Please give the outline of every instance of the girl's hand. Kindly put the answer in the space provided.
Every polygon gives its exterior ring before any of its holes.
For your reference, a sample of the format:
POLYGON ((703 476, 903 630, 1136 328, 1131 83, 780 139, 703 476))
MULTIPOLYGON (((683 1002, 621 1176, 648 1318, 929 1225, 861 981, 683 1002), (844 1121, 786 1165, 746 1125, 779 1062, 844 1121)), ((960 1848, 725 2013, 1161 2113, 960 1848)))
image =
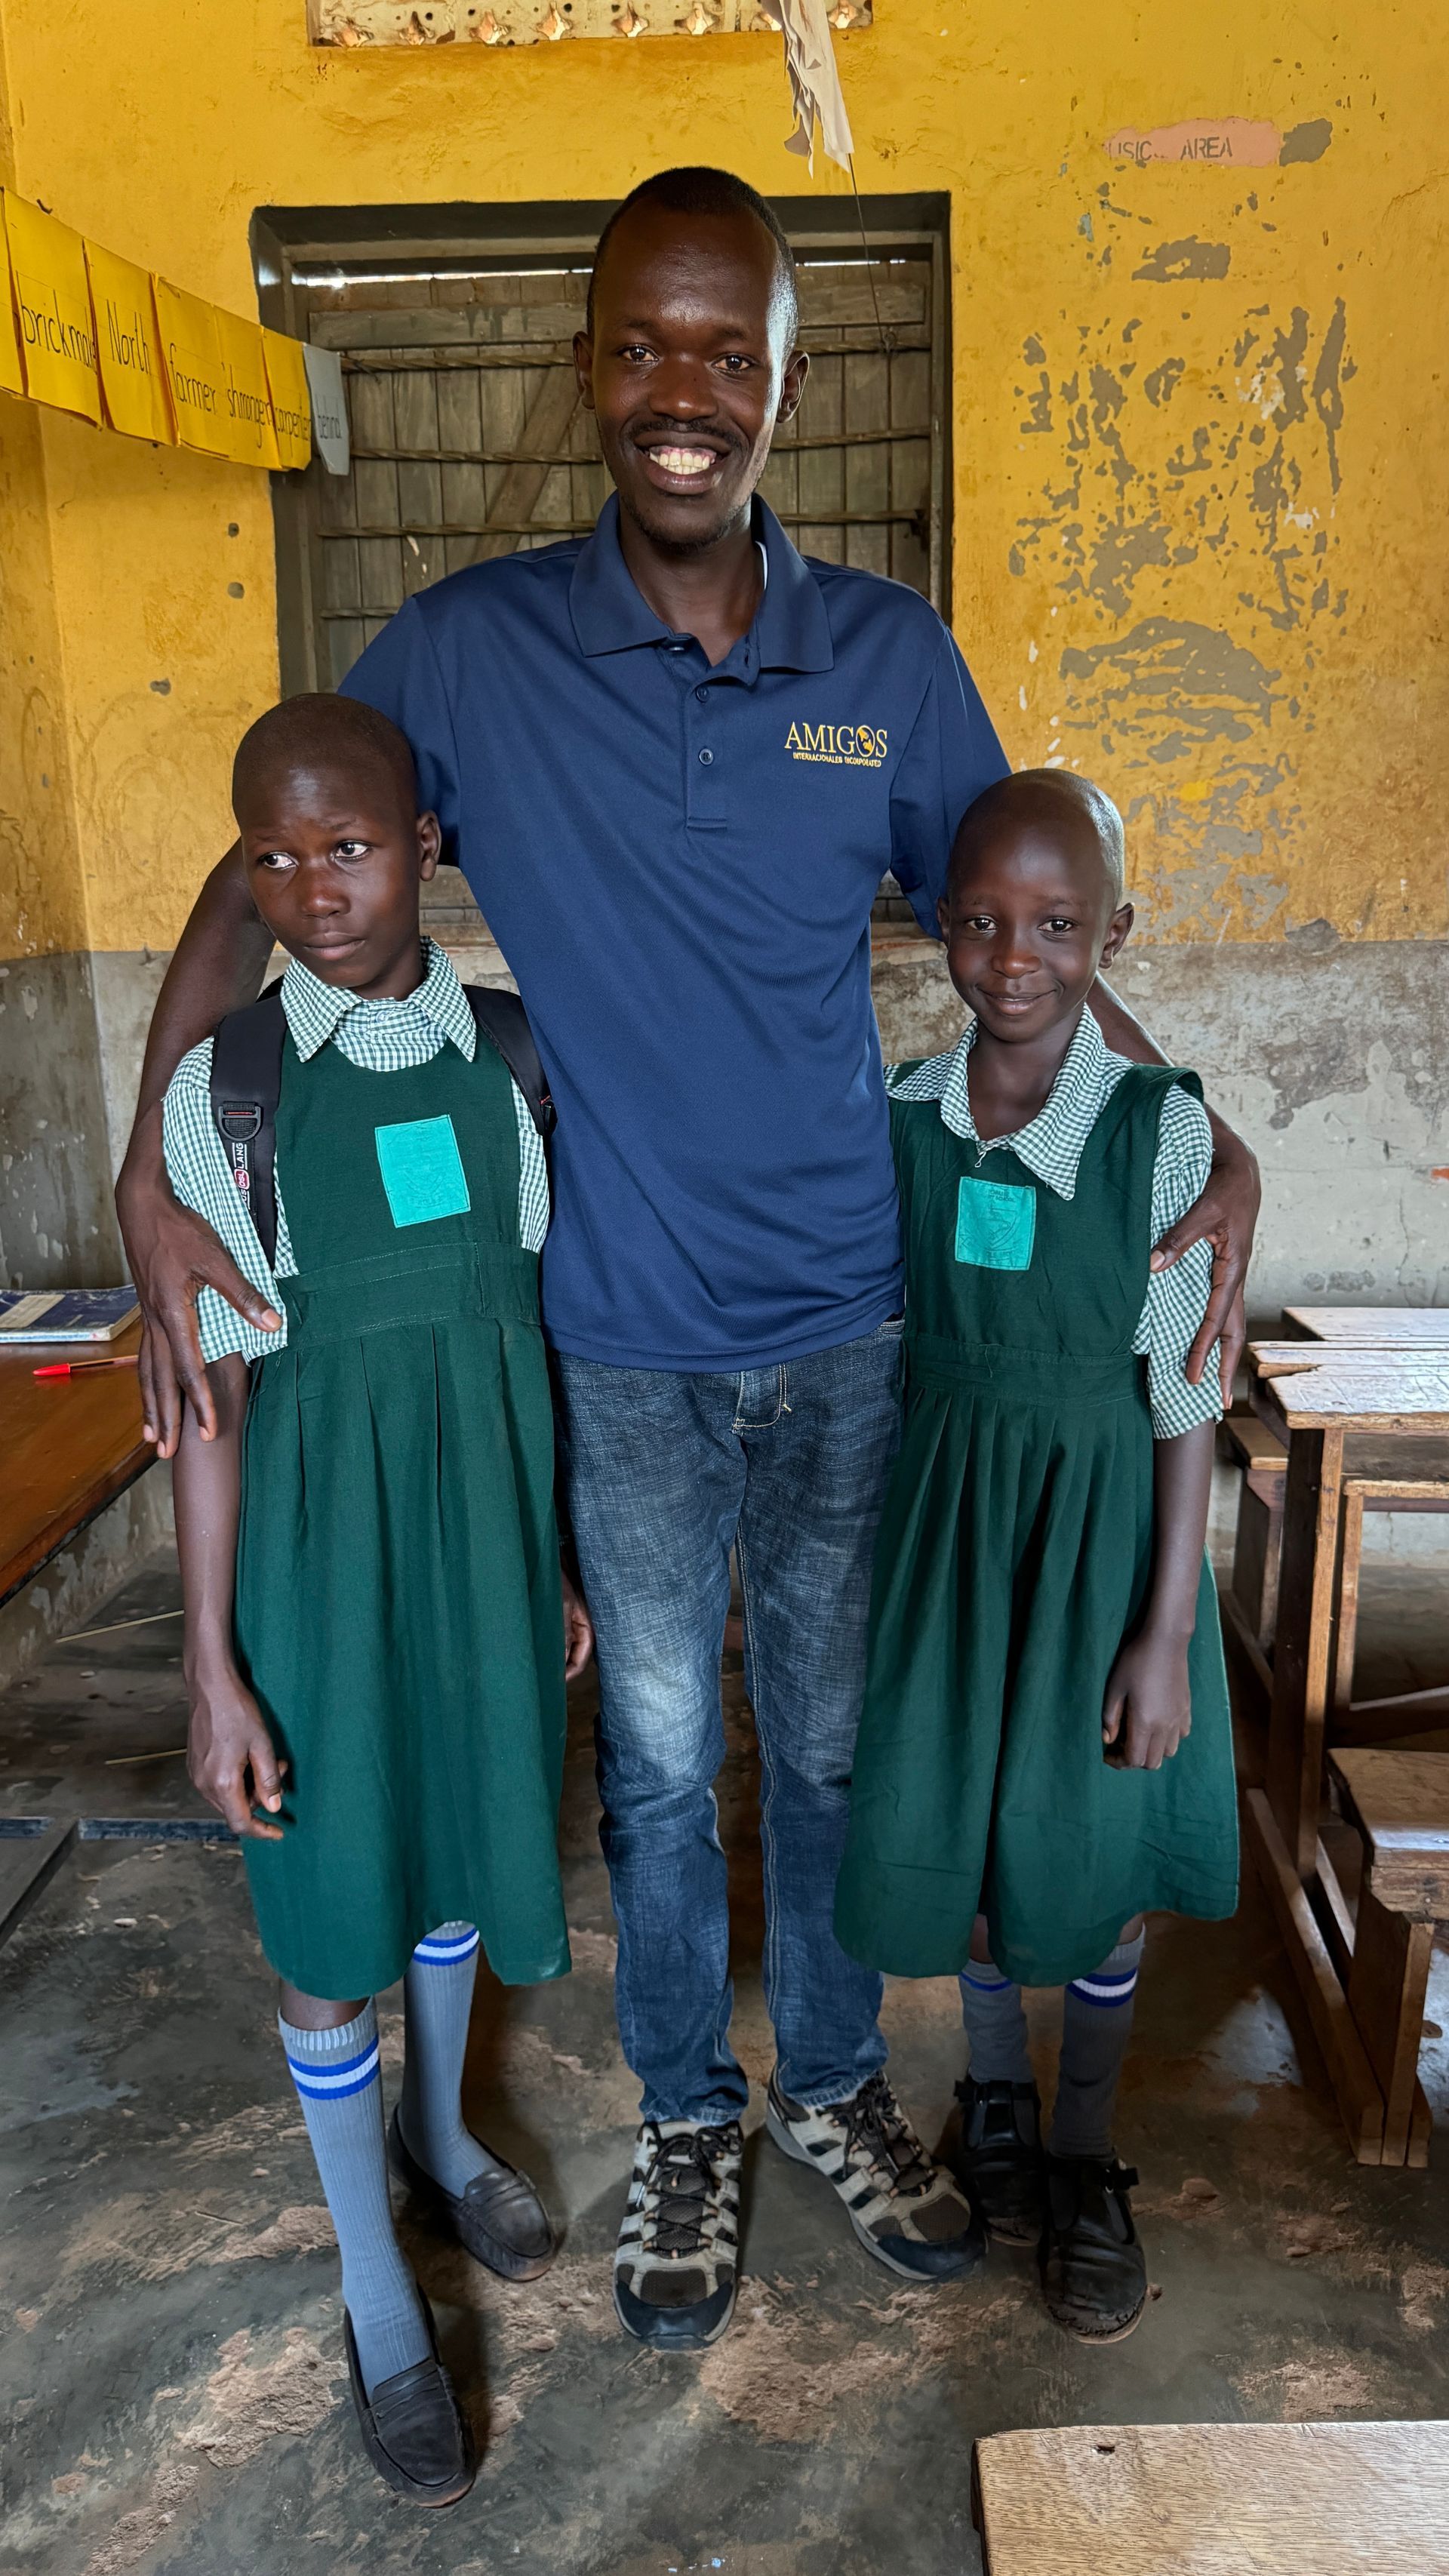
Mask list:
POLYGON ((566 1569, 561 1569, 562 1583, 566 1681, 572 1681, 584 1670, 594 1650, 594 1630, 585 1600, 566 1569))
POLYGON ((278 1758, 255 1699, 233 1669, 190 1685, 191 1707, 188 1746, 188 1770, 192 1783, 240 1838, 281 1839, 281 1827, 253 1816, 254 1805, 275 1814, 281 1807, 282 1776, 288 1766, 278 1758))
POLYGON ((1186 1639, 1158 1636, 1144 1629, 1121 1650, 1109 1678, 1104 1707, 1103 1729, 1104 1759, 1113 1767, 1158 1770, 1178 1749, 1190 1731, 1191 1716, 1186 1639))

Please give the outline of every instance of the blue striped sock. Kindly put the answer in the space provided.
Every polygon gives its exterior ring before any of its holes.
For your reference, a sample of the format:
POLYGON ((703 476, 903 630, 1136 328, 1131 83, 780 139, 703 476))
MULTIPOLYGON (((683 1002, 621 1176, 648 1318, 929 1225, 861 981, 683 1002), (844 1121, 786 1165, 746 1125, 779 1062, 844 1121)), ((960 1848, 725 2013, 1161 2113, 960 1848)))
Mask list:
POLYGON ((431 2347, 421 2300, 395 2234, 389 2198, 375 2005, 370 2001, 350 2023, 331 2030, 300 2030, 279 2017, 279 2028, 341 2252, 343 2298, 352 2323, 360 2370, 369 2395, 378 2383, 428 2357, 431 2347))
POLYGON ((460 2197, 480 2174, 497 2170, 495 2161, 465 2127, 461 2106, 461 2083, 479 1946, 478 1930, 463 1921, 438 1926, 416 1948, 405 1976, 406 2055, 399 2121, 407 2146, 422 2168, 447 2191, 460 2197))
POLYGON ((1062 2044, 1058 2087, 1049 2140, 1050 2152, 1063 2155, 1109 2157, 1112 2152, 1112 2120, 1118 2083, 1132 2024, 1135 1995, 1146 1932, 1116 1946, 1098 1968, 1068 1984, 1064 1995, 1062 2044))
POLYGON ((981 1961, 970 1959, 960 1976, 963 2019, 969 2043, 969 2074, 976 2083, 1004 2082, 1029 2085, 1033 2079, 1021 1987, 1004 1976, 992 1960, 981 1961))

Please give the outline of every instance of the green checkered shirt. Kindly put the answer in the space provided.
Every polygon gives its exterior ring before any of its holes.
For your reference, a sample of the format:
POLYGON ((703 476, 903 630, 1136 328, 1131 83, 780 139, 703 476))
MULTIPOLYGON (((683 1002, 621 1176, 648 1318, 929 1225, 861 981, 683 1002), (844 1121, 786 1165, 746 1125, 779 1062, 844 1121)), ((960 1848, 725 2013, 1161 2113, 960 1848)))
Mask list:
MULTIPOLYGON (((403 1000, 368 1000, 325 984, 295 959, 288 965, 281 988, 282 1005, 297 1054, 304 1063, 330 1040, 351 1063, 375 1072, 399 1071, 427 1063, 450 1041, 471 1063, 477 1045, 477 1023, 446 951, 425 938, 426 976, 419 989, 403 1000)), ((211 1225, 246 1278, 282 1311, 275 1282, 297 1275, 283 1200, 281 1171, 277 1173, 277 1238, 275 1264, 269 1269, 243 1199, 235 1186, 210 1110, 211 1041, 209 1037, 182 1058, 168 1088, 163 1109, 163 1149, 173 1191, 211 1225)), ((550 1200, 544 1149, 525 1101, 513 1086, 520 1156, 519 1225, 523 1248, 539 1251, 549 1224, 550 1200)), ((267 1335, 250 1326, 214 1290, 201 1289, 196 1307, 203 1356, 207 1363, 236 1352, 250 1361, 278 1350, 287 1339, 285 1313, 281 1331, 267 1335)))
MULTIPOLYGON (((894 1098, 939 1102, 942 1120, 956 1135, 979 1146, 983 1156, 1004 1145, 1062 1200, 1073 1199, 1082 1149, 1106 1102, 1129 1067, 1128 1060, 1108 1050, 1093 1014, 1085 1009, 1047 1102, 1035 1118, 1015 1135, 979 1140, 970 1109, 967 1067, 976 1031, 972 1021, 955 1047, 903 1075, 889 1067, 886 1080, 894 1098)), ((1154 1437, 1169 1440, 1221 1415, 1216 1347, 1195 1387, 1184 1376, 1184 1364, 1205 1313, 1212 1277, 1211 1247, 1200 1241, 1164 1272, 1149 1272, 1133 1350, 1146 1359, 1154 1437)), ((1207 1183, 1212 1161, 1211 1131, 1205 1110, 1193 1096, 1174 1084, 1163 1097, 1153 1183, 1151 1217, 1153 1242, 1195 1203, 1207 1183)))

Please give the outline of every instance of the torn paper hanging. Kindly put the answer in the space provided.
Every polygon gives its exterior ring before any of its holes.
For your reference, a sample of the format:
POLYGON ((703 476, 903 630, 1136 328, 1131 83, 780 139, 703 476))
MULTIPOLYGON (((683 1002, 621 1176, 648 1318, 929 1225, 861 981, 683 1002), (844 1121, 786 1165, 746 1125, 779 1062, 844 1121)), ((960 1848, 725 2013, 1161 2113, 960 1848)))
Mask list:
POLYGON ((823 149, 842 169, 851 169, 853 140, 838 73, 825 0, 763 0, 768 14, 782 25, 788 76, 798 124, 785 148, 806 158, 813 172, 814 129, 818 122, 823 149))
POLYGON ((312 427, 315 444, 328 472, 344 476, 350 468, 350 438, 340 355, 308 342, 302 344, 311 401, 312 427))

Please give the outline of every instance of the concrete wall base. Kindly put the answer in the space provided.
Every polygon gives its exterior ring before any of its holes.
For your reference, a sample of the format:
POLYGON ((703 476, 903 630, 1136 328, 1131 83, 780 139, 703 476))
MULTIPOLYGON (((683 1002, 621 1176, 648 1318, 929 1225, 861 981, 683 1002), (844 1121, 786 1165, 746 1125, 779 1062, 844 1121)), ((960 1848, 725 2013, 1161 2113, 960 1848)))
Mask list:
POLYGON ((75 1634, 154 1549, 174 1537, 170 1467, 158 1462, 101 1512, 0 1611, 0 1690, 17 1680, 55 1640, 75 1634))

